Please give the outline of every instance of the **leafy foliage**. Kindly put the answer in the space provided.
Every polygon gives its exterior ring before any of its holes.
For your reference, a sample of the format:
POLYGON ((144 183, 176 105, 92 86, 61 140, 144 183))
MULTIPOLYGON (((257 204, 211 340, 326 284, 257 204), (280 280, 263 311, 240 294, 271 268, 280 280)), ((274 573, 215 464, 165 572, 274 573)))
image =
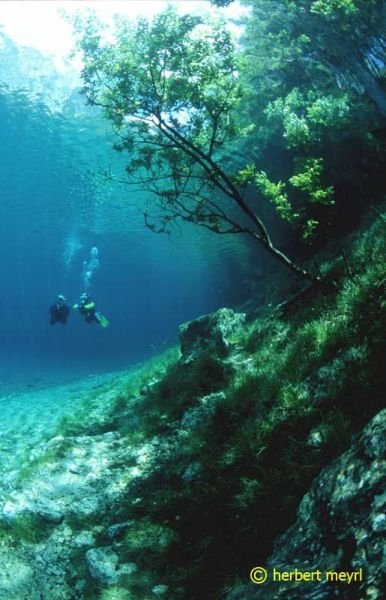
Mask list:
MULTIPOLYGON (((300 275, 315 280, 314 276, 298 266, 272 242, 270 212, 254 200, 269 199, 272 206, 312 248, 313 239, 319 245, 350 227, 363 209, 362 193, 367 189, 377 201, 385 191, 383 182, 386 102, 384 87, 386 49, 380 0, 310 0, 275 2, 271 0, 246 1, 250 9, 242 42, 236 46, 224 23, 203 16, 181 15, 171 8, 153 18, 152 23, 142 18, 135 25, 123 20, 117 22, 113 42, 95 19, 77 23, 79 44, 84 56, 84 92, 91 104, 101 105, 115 126, 118 136, 115 148, 126 155, 127 181, 152 193, 144 213, 146 225, 155 232, 168 232, 176 221, 193 223, 219 234, 246 234, 260 243, 283 264, 300 275)), ((221 1, 214 4, 225 6, 230 3, 221 1)))
POLYGON ((121 141, 115 145, 118 150, 128 152, 127 174, 133 183, 139 183, 157 195, 159 205, 167 215, 160 218, 160 228, 166 228, 171 221, 178 217, 199 222, 217 230, 226 219, 222 209, 207 198, 213 192, 216 166, 211 159, 227 142, 236 136, 237 129, 231 110, 237 104, 240 94, 230 35, 220 24, 206 24, 202 18, 188 15, 180 16, 170 8, 155 19, 152 25, 142 18, 135 28, 127 22, 117 24, 115 43, 101 45, 101 35, 95 32, 95 23, 89 22, 87 33, 82 45, 86 60, 84 92, 92 103, 101 103, 120 133, 121 141))
POLYGON ((274 245, 265 224, 245 197, 246 188, 251 186, 255 167, 243 159, 238 165, 232 156, 233 145, 252 131, 251 124, 243 123, 238 114, 242 90, 238 57, 229 32, 223 23, 190 15, 179 16, 175 9, 169 8, 150 22, 140 18, 135 26, 126 21, 117 22, 114 43, 103 38, 102 27, 93 19, 78 24, 79 46, 84 56, 83 91, 90 103, 102 106, 116 128, 119 138, 115 149, 128 154, 126 170, 129 183, 139 185, 152 193, 156 209, 145 210, 145 223, 155 232, 169 231, 172 224, 180 220, 204 227, 218 234, 247 234, 260 243, 285 266, 301 276, 314 280, 318 278, 299 267, 274 245))
POLYGON ((294 212, 293 208, 290 203, 287 195, 284 190, 285 184, 281 182, 274 183, 269 180, 267 174, 263 171, 262 171, 256 175, 255 181, 258 188, 262 194, 274 203, 278 212, 282 218, 291 222, 296 220, 299 216, 299 214, 294 212))
POLYGON ((308 193, 309 198, 311 202, 319 203, 329 205, 333 205, 333 189, 331 185, 326 188, 322 186, 321 178, 322 172, 322 159, 308 158, 297 163, 297 172, 289 180, 294 187, 299 189, 308 193))
POLYGON ((309 147, 321 141, 323 137, 331 133, 331 129, 337 132, 344 130, 350 123, 350 97, 346 94, 334 96, 333 95, 319 96, 314 92, 309 92, 306 97, 295 87, 285 98, 279 98, 269 103, 264 112, 270 122, 280 127, 282 135, 288 148, 294 148, 309 147))
POLYGON ((311 3, 311 12, 318 13, 324 16, 333 16, 339 11, 343 12, 347 16, 351 15, 355 15, 359 9, 357 3, 353 0, 316 0, 311 3))
MULTIPOLYGON (((294 208, 285 190, 286 186, 282 181, 275 183, 269 180, 267 174, 262 171, 256 174, 255 179, 256 184, 262 195, 269 199, 275 206, 278 213, 283 219, 295 224, 302 229, 302 233, 303 239, 309 239, 313 234, 319 223, 316 219, 307 219, 305 211, 301 209, 297 212, 294 208)), ((322 159, 309 158, 297 161, 295 174, 289 178, 289 183, 294 187, 306 193, 309 202, 322 204, 328 206, 334 206, 333 194, 334 192, 332 186, 324 187, 321 180, 322 172, 322 159)))
POLYGON ((281 215, 293 222, 307 242, 312 242, 312 238, 321 243, 351 226, 370 196, 372 200, 380 200, 385 192, 383 172, 385 167, 384 159, 386 100, 385 86, 386 60, 386 43, 382 14, 382 2, 375 0, 368 3, 356 0, 286 1, 259 0, 244 3, 250 7, 250 14, 245 20, 246 31, 243 39, 241 81, 244 86, 243 113, 245 121, 255 124, 254 131, 241 142, 244 153, 256 156, 259 161, 259 169, 267 174, 267 181, 283 183, 281 193, 286 197, 275 204, 281 215), (312 190, 305 183, 306 172, 313 179, 312 190), (293 220, 292 213, 300 214, 300 220, 293 220))

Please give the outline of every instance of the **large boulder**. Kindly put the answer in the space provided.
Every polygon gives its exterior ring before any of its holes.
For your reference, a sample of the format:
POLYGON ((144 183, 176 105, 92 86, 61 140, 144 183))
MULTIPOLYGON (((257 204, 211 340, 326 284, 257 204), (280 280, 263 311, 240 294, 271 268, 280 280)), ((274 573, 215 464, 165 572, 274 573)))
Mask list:
POLYGON ((230 336, 240 330, 245 321, 245 313, 237 313, 228 308, 222 308, 214 313, 202 316, 192 321, 182 324, 179 328, 179 336, 183 363, 187 364, 195 360, 204 353, 210 352, 220 357, 226 356, 229 350, 230 344, 230 336))
POLYGON ((376 600, 384 598, 384 582, 386 571, 385 537, 386 531, 386 409, 375 416, 365 429, 357 442, 346 452, 321 472, 300 504, 295 524, 276 541, 274 551, 267 564, 268 580, 262 585, 247 584, 236 587, 226 596, 226 600, 296 600, 300 598, 312 600, 326 600, 330 598, 376 600), (320 580, 300 581, 272 581, 273 568, 280 572, 320 572, 320 580), (326 572, 347 573, 352 575, 351 584, 343 574, 341 581, 326 577, 326 572))

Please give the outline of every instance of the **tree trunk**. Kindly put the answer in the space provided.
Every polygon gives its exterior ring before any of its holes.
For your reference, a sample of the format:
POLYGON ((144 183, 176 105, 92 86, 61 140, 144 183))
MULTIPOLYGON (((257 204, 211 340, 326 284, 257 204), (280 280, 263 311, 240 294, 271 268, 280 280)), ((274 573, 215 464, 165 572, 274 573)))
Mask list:
POLYGON ((284 253, 274 246, 269 238, 266 239, 262 238, 256 234, 252 233, 252 237, 258 241, 266 248, 269 253, 273 256, 287 268, 297 275, 311 282, 315 283, 319 283, 322 281, 320 277, 300 267, 288 257, 284 253))

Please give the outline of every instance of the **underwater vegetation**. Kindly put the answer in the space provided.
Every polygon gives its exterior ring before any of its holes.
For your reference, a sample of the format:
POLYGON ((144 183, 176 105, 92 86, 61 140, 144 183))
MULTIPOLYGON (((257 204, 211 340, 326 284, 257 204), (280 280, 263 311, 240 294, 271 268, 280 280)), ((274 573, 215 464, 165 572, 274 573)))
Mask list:
MULTIPOLYGON (((384 404, 383 398, 385 353, 382 333, 385 323, 385 306, 382 290, 385 285, 385 226, 380 221, 357 241, 352 250, 352 259, 357 268, 354 279, 341 277, 338 291, 320 295, 289 318, 270 315, 249 324, 232 337, 230 357, 221 359, 225 370, 233 367, 233 374, 224 386, 223 374, 216 369, 207 372, 198 361, 187 367, 195 371, 195 379, 207 384, 206 401, 191 389, 191 405, 203 414, 190 417, 185 405, 187 389, 184 384, 178 389, 177 369, 169 369, 158 391, 160 401, 165 384, 175 393, 171 405, 165 402, 160 410, 157 405, 157 386, 143 402, 142 421, 155 422, 153 434, 157 435, 159 421, 163 417, 169 428, 170 444, 177 438, 180 442, 159 455, 157 467, 147 477, 133 484, 133 492, 142 499, 135 508, 128 506, 128 517, 137 519, 144 515, 156 522, 170 525, 178 536, 159 571, 171 587, 175 598, 213 598, 219 594, 226 574, 233 573, 245 578, 252 563, 264 563, 275 538, 294 518, 297 505, 314 477, 328 463, 348 447, 362 427, 384 404), (174 412, 179 398, 181 414, 174 412), (216 407, 209 411, 210 397, 216 407), (220 389, 222 393, 219 399, 213 391, 220 389), (213 385, 216 380, 221 382, 219 387, 213 385), (177 593, 180 583, 184 591, 177 593)), ((147 568, 151 557, 147 554, 142 568, 147 568)))
MULTIPOLYGON (((170 7, 150 21, 142 17, 135 23, 117 20, 113 42, 93 16, 76 19, 75 27, 83 60, 83 93, 91 107, 102 109, 116 132, 115 148, 123 158, 126 180, 145 192, 144 222, 151 231, 169 233, 174 224, 195 225, 225 237, 249 240, 283 268, 290 281, 272 271, 272 282, 251 281, 252 296, 244 308, 223 308, 179 326, 179 345, 84 395, 80 411, 63 418, 54 434, 21 461, 17 475, 8 480, 0 504, 0 554, 9 574, 9 555, 18 566, 23 578, 0 577, 0 592, 10 600, 28 596, 34 599, 129 600, 245 600, 290 598, 383 598, 385 510, 385 391, 386 261, 385 171, 386 60, 383 3, 377 0, 244 1, 249 10, 240 39, 234 39, 221 20, 181 13, 170 7), (256 586, 248 579, 253 566, 366 571, 366 578, 349 586, 323 581, 310 587, 256 586)), ((99 264, 99 251, 94 245, 83 269, 83 284, 87 288, 99 264)), ((75 238, 67 247, 69 263, 78 247, 75 238)), ((229 0, 213 0, 219 7, 233 3, 229 0)))
POLYGON ((135 23, 122 20, 107 40, 102 24, 95 18, 76 19, 77 46, 84 63, 82 91, 89 105, 101 108, 114 127, 117 137, 115 148, 124 158, 127 185, 141 188, 149 193, 144 213, 145 225, 155 233, 170 232, 174 223, 193 224, 220 235, 242 237, 264 248, 265 253, 300 278, 315 282, 322 278, 315 265, 305 265, 275 241, 278 225, 274 218, 274 212, 287 224, 285 229, 305 255, 311 255, 328 241, 336 239, 356 225, 365 207, 384 198, 386 94, 384 90, 385 42, 382 2, 354 0, 343 2, 283 1, 259 0, 244 3, 250 10, 244 21, 242 40, 235 40, 224 21, 194 14, 179 14, 175 7, 169 7, 151 20, 142 17, 135 23))
MULTIPOLYGON (((159 597, 195 600, 201 598, 255 598, 256 589, 247 580, 253 565, 265 565, 277 538, 294 522, 301 499, 326 466, 356 443, 364 426, 384 405, 386 246, 385 220, 368 221, 345 242, 352 270, 349 277, 342 256, 322 265, 325 272, 334 273, 335 286, 317 290, 312 298, 297 296, 297 305, 283 303, 247 318, 226 308, 180 327, 181 352, 176 348, 111 383, 103 385, 84 400, 84 410, 63 421, 57 434, 20 473, 17 492, 9 497, 13 506, 1 531, 19 547, 30 544, 53 546, 58 535, 67 532, 67 547, 63 575, 70 589, 78 583, 84 598, 123 598, 141 600, 159 597), (42 477, 53 482, 44 508, 22 507, 21 497, 30 496, 42 477), (76 479, 63 491, 68 472, 83 473, 83 483, 76 479), (45 524, 37 536, 37 519, 45 524)), ((376 560, 372 566, 363 559, 362 564, 378 586, 376 560)), ((352 465, 359 458, 352 449, 352 465)), ((41 503, 47 489, 38 494, 41 503)), ((361 486, 354 483, 349 493, 361 486)))

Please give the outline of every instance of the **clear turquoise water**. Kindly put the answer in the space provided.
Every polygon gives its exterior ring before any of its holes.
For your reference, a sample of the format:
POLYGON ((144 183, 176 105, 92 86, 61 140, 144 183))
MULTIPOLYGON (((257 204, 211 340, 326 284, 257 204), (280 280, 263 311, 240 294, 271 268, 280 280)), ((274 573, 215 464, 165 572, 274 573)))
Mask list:
POLYGON ((0 49, 0 118, 1 128, 0 151, 0 280, 1 284, 0 307, 0 376, 5 390, 65 382, 78 377, 124 368, 175 343, 179 324, 224 305, 234 305, 243 300, 242 265, 246 263, 247 251, 237 240, 225 239, 193 229, 177 230, 171 238, 153 234, 144 227, 142 212, 148 199, 143 192, 106 181, 101 172, 108 169, 121 178, 124 173, 122 160, 111 148, 112 133, 109 125, 83 104, 83 99, 56 74, 50 62, 27 50, 22 51, 7 40, 0 49), (91 247, 98 247, 99 268, 91 275, 90 291, 99 309, 110 321, 109 329, 87 324, 73 312, 67 325, 49 326, 48 308, 58 293, 65 294, 72 305, 83 290, 83 263, 89 261, 91 247))

